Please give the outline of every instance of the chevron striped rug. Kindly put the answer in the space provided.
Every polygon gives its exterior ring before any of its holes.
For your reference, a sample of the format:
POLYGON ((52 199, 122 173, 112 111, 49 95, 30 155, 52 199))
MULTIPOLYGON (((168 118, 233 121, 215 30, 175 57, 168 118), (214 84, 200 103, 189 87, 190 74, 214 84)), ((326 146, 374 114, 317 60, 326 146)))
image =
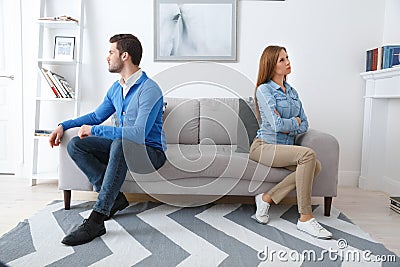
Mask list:
POLYGON ((369 266, 399 266, 400 259, 382 245, 376 242, 335 208, 333 208, 331 217, 323 217, 323 206, 313 206, 314 214, 322 225, 333 233, 334 240, 318 240, 296 229, 297 206, 274 205, 270 210, 271 222, 265 226, 257 223, 251 218, 256 208, 252 205, 230 204, 209 205, 193 208, 181 208, 152 202, 134 203, 106 223, 107 234, 85 245, 69 247, 60 243, 65 234, 89 215, 94 202, 80 202, 74 201, 69 211, 64 211, 62 202, 53 203, 18 225, 0 238, 0 261, 10 266, 195 266, 261 266, 273 263, 276 266, 356 266, 361 264, 369 266))

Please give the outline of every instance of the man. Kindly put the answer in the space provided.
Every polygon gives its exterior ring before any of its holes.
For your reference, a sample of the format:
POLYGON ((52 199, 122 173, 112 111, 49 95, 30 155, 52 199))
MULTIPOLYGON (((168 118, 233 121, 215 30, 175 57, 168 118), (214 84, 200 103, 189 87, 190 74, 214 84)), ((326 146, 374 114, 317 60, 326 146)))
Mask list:
POLYGON ((64 121, 51 133, 49 140, 51 147, 60 145, 64 130, 74 127, 80 127, 78 134, 68 144, 68 153, 79 168, 83 171, 98 193, 98 198, 88 219, 84 220, 82 224, 65 237, 61 243, 72 246, 86 243, 106 233, 104 222, 117 212, 126 208, 129 204, 125 196, 120 190, 125 178, 128 167, 133 171, 140 173, 147 173, 158 169, 166 162, 165 152, 165 137, 162 126, 163 99, 161 90, 155 82, 147 77, 145 73, 139 67, 142 55, 142 47, 140 41, 134 36, 130 34, 119 34, 110 38, 111 47, 107 59, 109 67, 109 72, 121 74, 120 80, 115 82, 108 91, 103 101, 95 111, 75 119, 64 121), (99 125, 115 113, 116 119, 116 126, 99 125))

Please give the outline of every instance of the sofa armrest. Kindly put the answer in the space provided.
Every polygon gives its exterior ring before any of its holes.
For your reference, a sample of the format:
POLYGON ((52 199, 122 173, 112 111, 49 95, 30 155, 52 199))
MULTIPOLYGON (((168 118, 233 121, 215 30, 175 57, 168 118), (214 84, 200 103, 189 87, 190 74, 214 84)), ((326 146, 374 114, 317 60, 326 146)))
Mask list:
POLYGON ((72 128, 65 131, 62 138, 59 149, 59 179, 58 186, 60 190, 73 190, 92 191, 93 187, 88 180, 85 175, 73 161, 70 157, 67 151, 67 146, 69 142, 73 137, 77 135, 79 129, 77 126, 76 128, 72 128))
POLYGON ((338 173, 339 161, 339 144, 336 138, 331 135, 318 130, 310 129, 305 133, 297 136, 296 141, 296 145, 308 147, 314 150, 317 156, 317 158, 321 163, 321 171, 319 175, 315 178, 313 188, 313 196, 336 196, 337 194, 338 173))

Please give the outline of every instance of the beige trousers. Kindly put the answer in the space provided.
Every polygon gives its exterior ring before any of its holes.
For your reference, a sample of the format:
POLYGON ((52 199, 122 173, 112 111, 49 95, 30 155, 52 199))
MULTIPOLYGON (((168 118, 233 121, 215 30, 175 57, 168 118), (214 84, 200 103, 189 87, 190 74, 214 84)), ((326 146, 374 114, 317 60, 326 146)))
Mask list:
POLYGON ((253 142, 250 148, 250 159, 271 167, 282 167, 294 171, 286 177, 269 191, 268 192, 275 204, 277 204, 290 192, 296 188, 298 207, 299 214, 312 214, 311 198, 313 178, 319 174, 321 169, 321 164, 316 158, 315 152, 309 148, 301 146, 270 144, 264 142, 260 139, 256 138, 253 142))

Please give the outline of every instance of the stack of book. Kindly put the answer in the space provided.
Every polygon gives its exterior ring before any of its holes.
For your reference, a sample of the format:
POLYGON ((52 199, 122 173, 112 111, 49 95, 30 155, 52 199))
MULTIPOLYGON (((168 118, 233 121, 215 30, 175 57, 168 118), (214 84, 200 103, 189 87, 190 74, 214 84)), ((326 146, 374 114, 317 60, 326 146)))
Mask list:
POLYGON ((400 197, 390 197, 390 208, 398 213, 400 213, 400 197))
POLYGON ((52 130, 44 130, 36 129, 35 132, 35 136, 49 136, 52 132, 52 130))
POLYGON ((40 69, 44 77, 54 94, 57 98, 73 98, 74 96, 74 92, 72 88, 66 79, 62 76, 58 74, 44 68, 40 69))
POLYGON ((373 71, 377 70, 390 68, 396 66, 400 66, 400 45, 390 45, 375 48, 367 51, 366 54, 366 71, 373 71))

